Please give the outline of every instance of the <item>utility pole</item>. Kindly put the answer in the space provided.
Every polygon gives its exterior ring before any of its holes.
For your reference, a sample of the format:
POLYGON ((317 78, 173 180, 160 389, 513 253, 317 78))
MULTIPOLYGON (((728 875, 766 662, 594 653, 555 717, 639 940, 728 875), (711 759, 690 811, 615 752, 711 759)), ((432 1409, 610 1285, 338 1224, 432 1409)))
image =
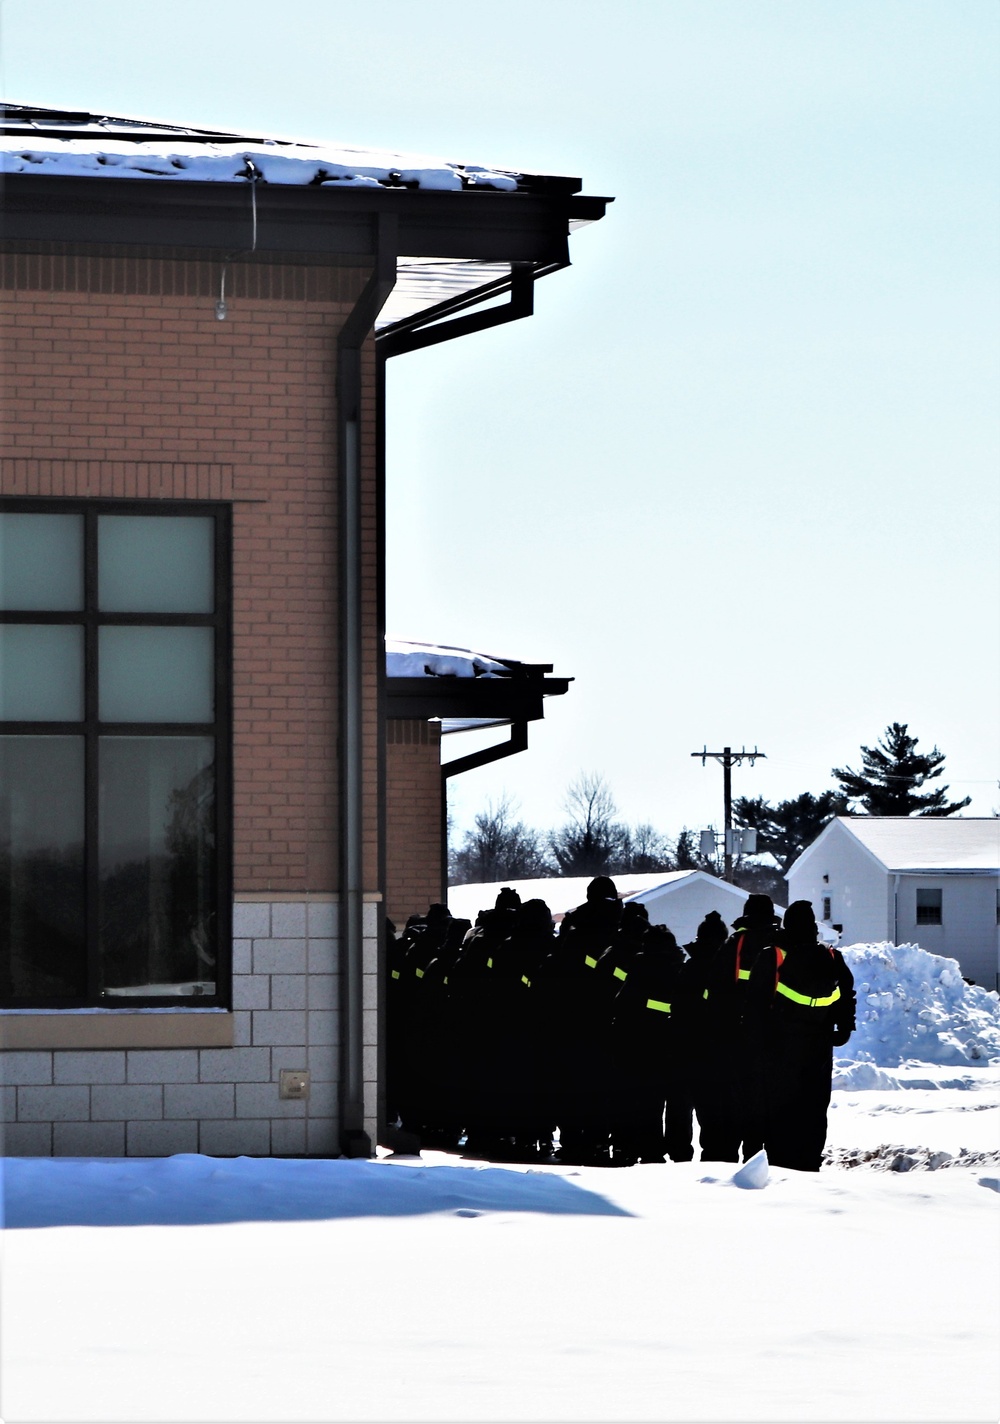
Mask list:
POLYGON ((745 759, 752 766, 757 758, 766 758, 766 754, 760 752, 755 748, 751 753, 742 747, 737 753, 727 746, 720 752, 709 753, 706 746, 701 752, 690 753, 694 757, 700 757, 704 766, 710 757, 722 764, 724 772, 724 823, 725 831, 724 854, 724 879, 732 884, 732 799, 731 770, 734 765, 741 765, 745 759))

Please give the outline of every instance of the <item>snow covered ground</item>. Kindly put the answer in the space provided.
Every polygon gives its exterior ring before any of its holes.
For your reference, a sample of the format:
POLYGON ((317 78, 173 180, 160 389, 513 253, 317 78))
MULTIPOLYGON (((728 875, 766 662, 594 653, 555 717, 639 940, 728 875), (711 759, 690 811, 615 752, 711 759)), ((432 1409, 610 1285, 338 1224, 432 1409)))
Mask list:
POLYGON ((760 1188, 737 1186, 732 1167, 701 1162, 620 1169, 494 1166, 440 1153, 351 1161, 6 1159, 0 1406, 4 1420, 716 1420, 995 1420, 1000 1412, 1000 1014, 997 998, 953 980, 944 961, 879 946, 853 950, 863 1022, 840 1062, 830 1124, 831 1164, 816 1176, 772 1168, 760 1188), (917 1039, 927 1050, 923 1060, 903 1051, 917 1039))

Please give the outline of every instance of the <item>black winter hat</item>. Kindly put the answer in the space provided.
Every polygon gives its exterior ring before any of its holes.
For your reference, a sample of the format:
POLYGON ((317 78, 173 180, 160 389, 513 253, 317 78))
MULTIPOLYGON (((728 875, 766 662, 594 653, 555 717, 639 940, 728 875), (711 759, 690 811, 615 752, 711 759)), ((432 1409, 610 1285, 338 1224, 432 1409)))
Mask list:
POLYGON ((696 934, 696 942, 701 945, 705 944, 719 946, 724 943, 728 935, 728 930, 725 922, 719 912, 714 910, 708 912, 698 927, 696 934))
POLYGON ((642 902, 629 901, 624 904, 622 912, 622 928, 636 930, 648 928, 649 924, 648 908, 642 902))
POLYGON ((774 909, 771 897, 764 894, 750 894, 745 902, 742 919, 756 923, 763 922, 770 924, 774 918, 774 909))
POLYGON ((608 876, 597 876, 588 885, 586 895, 588 901, 618 900, 618 893, 614 881, 608 876))
POLYGON ((783 919, 783 928, 793 934, 816 937, 817 932, 817 924, 814 911, 811 903, 805 900, 799 900, 791 904, 785 912, 783 919))
POLYGON ((532 899, 521 904, 518 910, 517 921, 518 929, 525 932, 551 934, 553 930, 553 921, 551 912, 546 902, 541 899, 532 899))
POLYGON ((452 918, 449 910, 446 904, 439 902, 435 902, 429 906, 426 918, 428 924, 450 919, 452 918))
POLYGON ((507 886, 501 888, 496 898, 495 907, 498 910, 509 910, 518 908, 521 904, 521 900, 517 890, 507 886))

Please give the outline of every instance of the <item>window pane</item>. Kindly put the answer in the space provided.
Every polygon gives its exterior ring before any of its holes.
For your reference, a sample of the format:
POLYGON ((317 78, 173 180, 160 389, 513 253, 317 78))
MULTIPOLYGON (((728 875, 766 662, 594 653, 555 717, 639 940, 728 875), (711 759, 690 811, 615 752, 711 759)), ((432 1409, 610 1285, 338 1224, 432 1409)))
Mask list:
POLYGON ((83 516, 71 514, 0 513, 0 609, 21 611, 79 611, 83 605, 83 516))
POLYGON ((86 995, 84 871, 84 758, 82 737, 1 736, 0 741, 0 988, 5 1004, 86 995))
POLYGON ((214 636, 212 628, 187 627, 104 627, 99 630, 99 717, 104 722, 209 722, 213 720, 214 636))
POLYGON ((207 516, 165 516, 107 515, 98 519, 99 609, 106 612, 213 613, 214 520, 207 516))
POLYGON ((916 923, 921 924, 941 924, 943 897, 941 889, 926 889, 916 888, 916 923))
POLYGON ((103 998, 160 994, 214 994, 216 970, 214 895, 215 858, 213 741, 209 738, 122 738, 101 738, 99 806, 99 888, 100 954, 103 998))
POLYGON ((80 626, 29 624, 0 624, 0 720, 43 721, 75 721, 83 718, 83 630, 80 626))

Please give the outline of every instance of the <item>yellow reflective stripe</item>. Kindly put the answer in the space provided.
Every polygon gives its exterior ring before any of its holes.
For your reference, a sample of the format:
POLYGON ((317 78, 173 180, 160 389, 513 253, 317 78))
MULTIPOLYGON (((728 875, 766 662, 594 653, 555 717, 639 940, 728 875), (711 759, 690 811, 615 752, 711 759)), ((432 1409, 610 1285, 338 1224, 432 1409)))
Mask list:
POLYGON ((521 975, 521 982, 528 987, 532 986, 531 985, 531 980, 525 975, 521 975))
POLYGON ((646 1008, 666 1013, 671 1013, 671 1003, 656 1000, 651 998, 646 1000, 646 1008))
POLYGON ((703 992, 703 999, 706 1000, 709 998, 709 991, 706 987, 703 992))
POLYGON ((615 968, 613 972, 615 977, 624 982, 627 978, 627 971, 625 971, 620 968, 615 968))
POLYGON ((420 968, 416 968, 415 972, 417 978, 424 978, 424 970, 420 968))
POLYGON ((750 976, 750 971, 742 969, 738 971, 737 979, 742 980, 749 980, 750 976))
POLYGON ((597 963, 597 959, 588 955, 584 957, 586 966, 592 968, 596 967, 597 963))
POLYGON ((391 973, 393 979, 400 979, 400 971, 396 970, 392 970, 391 973))
POLYGON ((449 983, 448 976, 444 976, 443 980, 443 984, 446 985, 449 983))
POLYGON ((492 957, 488 957, 486 964, 486 967, 492 969, 493 963, 492 957))
POLYGON ((828 996, 813 998, 803 995, 779 982, 776 987, 777 991, 794 1002, 808 1006, 826 1007, 839 1000, 841 996, 839 986, 828 996))

